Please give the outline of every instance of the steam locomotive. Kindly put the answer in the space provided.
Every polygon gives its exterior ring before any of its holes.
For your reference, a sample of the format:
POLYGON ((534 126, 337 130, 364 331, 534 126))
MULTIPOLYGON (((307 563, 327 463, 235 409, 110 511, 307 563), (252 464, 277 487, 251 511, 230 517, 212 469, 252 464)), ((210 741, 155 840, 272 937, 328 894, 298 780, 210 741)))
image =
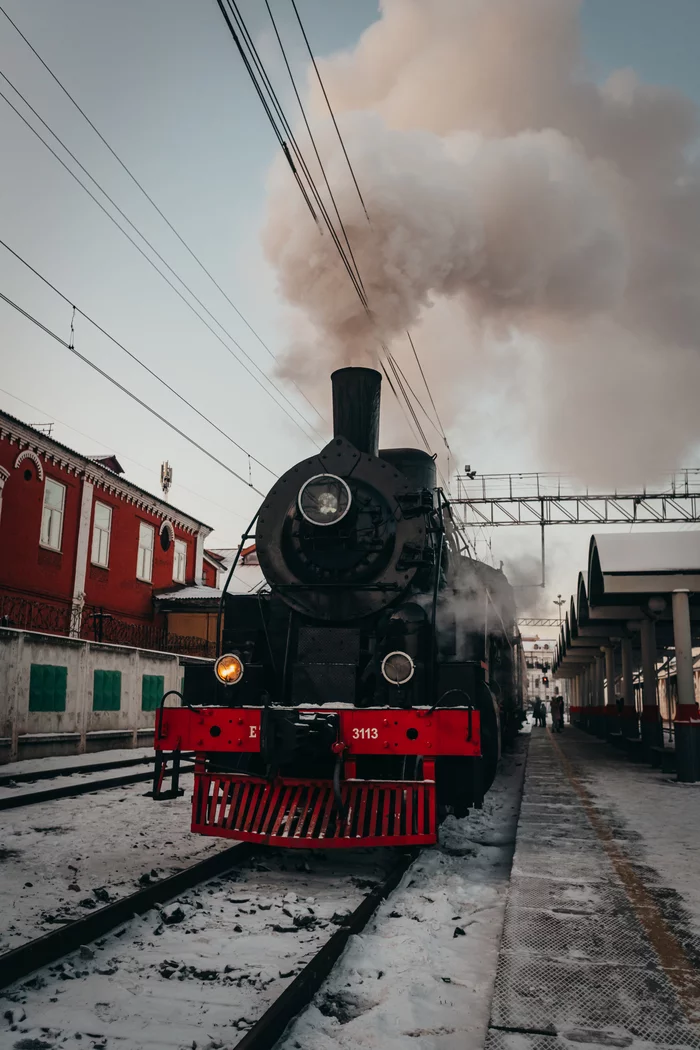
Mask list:
POLYGON ((161 794, 168 759, 177 773, 181 751, 195 752, 192 831, 289 847, 343 847, 427 844, 436 841, 439 822, 449 811, 459 816, 480 805, 494 778, 502 744, 519 729, 522 719, 521 659, 512 588, 501 571, 465 556, 449 503, 437 485, 434 458, 419 449, 378 449, 381 374, 370 368, 343 368, 332 374, 334 437, 320 453, 293 466, 274 485, 258 511, 255 544, 267 587, 252 594, 223 594, 220 656, 214 666, 186 666, 181 707, 161 706, 156 722, 156 795, 161 794))

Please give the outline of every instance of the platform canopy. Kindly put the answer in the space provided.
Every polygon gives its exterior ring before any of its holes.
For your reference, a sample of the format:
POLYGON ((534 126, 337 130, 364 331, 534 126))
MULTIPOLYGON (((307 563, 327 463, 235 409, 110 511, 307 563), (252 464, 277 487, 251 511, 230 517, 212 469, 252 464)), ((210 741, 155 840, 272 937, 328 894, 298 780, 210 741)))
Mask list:
POLYGON ((698 621, 700 614, 700 531, 671 532, 661 531, 630 534, 594 534, 590 538, 588 572, 579 574, 576 594, 572 596, 555 652, 553 663, 553 674, 566 675, 567 665, 577 666, 591 659, 589 649, 604 646, 610 638, 637 637, 642 621, 652 610, 658 639, 664 644, 673 644, 673 633, 670 594, 675 590, 691 591, 691 619, 698 621), (664 598, 654 609, 650 599, 664 598))
POLYGON ((675 590, 700 591, 700 531, 671 532, 670 531, 623 534, 594 534, 590 539, 588 567, 588 600, 591 607, 610 604, 620 605, 628 595, 636 604, 645 595, 667 594, 675 590))

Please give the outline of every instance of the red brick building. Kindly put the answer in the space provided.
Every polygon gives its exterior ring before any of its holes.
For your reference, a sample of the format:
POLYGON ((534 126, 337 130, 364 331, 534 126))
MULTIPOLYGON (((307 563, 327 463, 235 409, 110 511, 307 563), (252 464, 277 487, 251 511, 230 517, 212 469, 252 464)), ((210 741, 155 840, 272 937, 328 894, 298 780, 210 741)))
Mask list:
POLYGON ((211 529, 205 524, 124 479, 116 457, 85 457, 4 412, 0 412, 0 623, 147 646, 147 631, 164 627, 163 617, 155 611, 154 595, 184 586, 216 583, 216 563, 205 557, 204 542, 211 529))

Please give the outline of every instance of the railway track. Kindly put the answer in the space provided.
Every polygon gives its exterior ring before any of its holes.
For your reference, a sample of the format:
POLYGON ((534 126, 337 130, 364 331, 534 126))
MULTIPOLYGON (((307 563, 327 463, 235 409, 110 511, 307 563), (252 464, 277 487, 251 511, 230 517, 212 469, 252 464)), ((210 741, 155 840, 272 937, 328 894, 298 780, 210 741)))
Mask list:
MULTIPOLYGON (((153 777, 153 768, 143 771, 130 773, 120 776, 91 780, 81 780, 38 790, 13 793, 0 797, 0 811, 8 810, 51 801, 56 799, 72 797, 110 788, 121 787, 141 782, 151 781, 153 777)), ((75 775, 88 773, 101 769, 97 767, 74 767, 70 774, 45 771, 47 777, 52 776, 75 775)), ((180 775, 194 771, 194 765, 183 765, 180 769, 180 775)), ((119 768, 121 764, 110 767, 119 768)), ((110 768, 106 764, 102 769, 110 768)))
POLYGON ((0 990, 22 980, 34 971, 55 961, 84 945, 92 942, 115 929, 120 925, 158 905, 164 903, 198 884, 225 872, 248 859, 252 851, 246 843, 240 843, 222 852, 206 858, 173 875, 159 881, 44 935, 0 955, 0 990))
MULTIPOLYGON (((115 760, 99 761, 93 763, 40 769, 32 772, 20 772, 5 774, 0 774, 0 788, 9 787, 21 783, 29 783, 39 780, 52 779, 57 777, 107 771, 120 768, 128 768, 147 765, 153 766, 155 761, 155 754, 115 760)), ((191 758, 193 754, 182 754, 183 759, 191 758)))
MULTIPOLYGON (((15 1028, 30 1038, 49 1029, 61 1033, 54 1044, 59 1047, 67 1034, 63 1022, 74 1024, 86 1002, 96 1001, 98 1016, 77 1038, 117 1038, 123 1047, 168 1046, 161 1028, 152 1039, 149 1027, 163 999, 201 1039, 201 1012, 208 988, 212 1029, 227 1028, 224 1045, 247 1050, 271 1049, 290 1021, 310 1002, 343 950, 350 936, 361 931, 382 902, 397 885, 417 853, 383 854, 378 878, 376 854, 303 856, 282 855, 239 844, 132 895, 0 956, 0 988, 5 989, 2 1011, 24 1015, 15 1028), (135 1002, 130 998, 128 1019, 110 1004, 115 972, 122 970, 126 985, 133 986, 136 971, 142 995, 135 1002), (233 958, 244 963, 221 966, 221 953, 232 937, 237 943, 233 958), (244 1016, 236 1018, 236 988, 246 1002, 244 1016), (342 915, 330 914, 349 899, 356 906, 342 915), (208 960, 193 967, 193 945, 208 960), (235 932, 252 934, 253 950, 235 932), (319 899, 301 896, 309 888, 317 889, 319 899), (271 992, 293 975, 294 979, 271 998, 271 992), (186 913, 195 921, 177 923, 179 913, 186 913), (277 900, 260 894, 276 890, 277 900), (177 1009, 169 1002, 174 994, 178 1001, 177 1009), (256 929, 242 930, 245 920, 256 929), (318 870, 309 873, 309 859, 318 870), (130 1035, 135 1022, 140 1034, 130 1035)), ((173 1023, 178 1034, 172 1047, 183 1045, 182 1028, 173 1023)))

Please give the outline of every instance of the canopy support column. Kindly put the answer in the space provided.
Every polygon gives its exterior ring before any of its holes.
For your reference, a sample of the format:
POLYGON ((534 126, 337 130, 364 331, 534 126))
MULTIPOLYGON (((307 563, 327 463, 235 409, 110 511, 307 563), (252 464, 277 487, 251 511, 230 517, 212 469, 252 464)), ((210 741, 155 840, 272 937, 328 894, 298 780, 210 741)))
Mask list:
POLYGON ((678 698, 674 723, 676 746, 676 762, 678 781, 693 782, 700 779, 700 719, 695 698, 689 599, 689 592, 685 590, 677 590, 672 593, 672 607, 678 698))
POLYGON ((643 679, 643 706, 641 722, 641 732, 644 757, 649 761, 651 753, 651 748, 663 746, 663 733, 658 704, 656 674, 656 632, 654 619, 646 618, 641 622, 641 648, 643 679))

